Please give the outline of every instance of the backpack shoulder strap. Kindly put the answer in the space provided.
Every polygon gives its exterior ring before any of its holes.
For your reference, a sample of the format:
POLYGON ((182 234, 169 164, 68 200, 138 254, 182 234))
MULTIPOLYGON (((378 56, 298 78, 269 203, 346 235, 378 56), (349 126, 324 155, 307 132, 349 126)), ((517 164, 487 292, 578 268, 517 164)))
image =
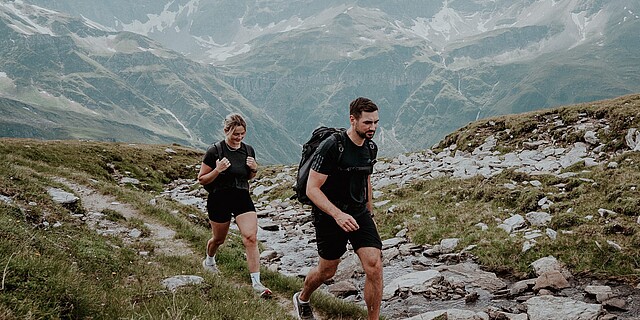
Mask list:
POLYGON ((218 160, 221 160, 224 156, 224 149, 222 145, 223 141, 220 141, 215 144, 215 145, 218 156, 218 160))
POLYGON ((371 164, 375 164, 377 162, 376 157, 377 159, 377 154, 378 150, 377 145, 371 140, 367 140, 366 142, 368 146, 370 156, 371 164))
POLYGON ((249 145, 244 143, 245 142, 241 142, 242 145, 246 152, 247 156, 250 156, 255 158, 255 152, 252 146, 249 145))
POLYGON ((344 150, 344 146, 346 135, 346 131, 340 131, 333 134, 335 138, 337 144, 338 152, 338 158, 337 163, 339 164, 341 160, 344 150))

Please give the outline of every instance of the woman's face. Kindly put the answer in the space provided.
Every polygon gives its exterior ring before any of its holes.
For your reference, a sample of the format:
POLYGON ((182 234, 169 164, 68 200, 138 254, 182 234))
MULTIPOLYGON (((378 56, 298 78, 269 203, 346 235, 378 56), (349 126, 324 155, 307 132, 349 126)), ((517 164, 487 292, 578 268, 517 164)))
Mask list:
POLYGON ((235 146, 239 145, 244 138, 246 134, 246 129, 242 126, 237 126, 227 132, 227 142, 231 145, 235 146))

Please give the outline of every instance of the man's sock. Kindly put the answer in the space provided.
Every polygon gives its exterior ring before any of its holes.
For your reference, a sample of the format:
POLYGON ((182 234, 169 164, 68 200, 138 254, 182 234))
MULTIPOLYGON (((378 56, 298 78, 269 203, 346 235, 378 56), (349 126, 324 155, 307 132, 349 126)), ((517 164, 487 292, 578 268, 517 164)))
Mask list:
POLYGON ((214 254, 214 256, 210 256, 207 254, 205 262, 208 265, 216 265, 215 256, 214 254))
POLYGON ((304 301, 300 298, 299 294, 297 298, 301 305, 302 304, 309 304, 309 301, 304 301))
POLYGON ((253 272, 255 273, 250 273, 251 280, 252 282, 252 286, 255 286, 257 284, 261 284, 260 277, 260 272, 253 272))

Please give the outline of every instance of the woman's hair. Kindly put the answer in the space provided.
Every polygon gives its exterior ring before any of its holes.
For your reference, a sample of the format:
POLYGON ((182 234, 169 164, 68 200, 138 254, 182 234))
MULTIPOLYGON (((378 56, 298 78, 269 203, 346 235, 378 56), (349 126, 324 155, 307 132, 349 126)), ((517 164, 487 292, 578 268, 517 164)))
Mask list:
POLYGON ((361 118, 362 112, 373 112, 378 110, 378 106, 368 98, 360 97, 350 102, 350 115, 354 116, 357 119, 361 118))
POLYGON ((236 113, 232 113, 232 114, 227 115, 223 121, 223 130, 225 134, 227 134, 233 131, 236 127, 241 126, 246 129, 247 127, 246 122, 242 116, 240 114, 236 113))

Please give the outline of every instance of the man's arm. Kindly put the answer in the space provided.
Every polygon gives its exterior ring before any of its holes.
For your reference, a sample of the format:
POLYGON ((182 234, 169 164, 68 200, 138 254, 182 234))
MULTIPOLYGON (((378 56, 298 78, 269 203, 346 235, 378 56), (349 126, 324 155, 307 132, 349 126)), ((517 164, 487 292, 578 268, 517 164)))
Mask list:
POLYGON ((306 193, 309 199, 321 210, 335 219, 337 224, 344 230, 348 232, 356 230, 360 228, 354 218, 350 215, 345 213, 338 208, 331 202, 320 188, 326 181, 329 176, 310 169, 306 190, 306 193))

